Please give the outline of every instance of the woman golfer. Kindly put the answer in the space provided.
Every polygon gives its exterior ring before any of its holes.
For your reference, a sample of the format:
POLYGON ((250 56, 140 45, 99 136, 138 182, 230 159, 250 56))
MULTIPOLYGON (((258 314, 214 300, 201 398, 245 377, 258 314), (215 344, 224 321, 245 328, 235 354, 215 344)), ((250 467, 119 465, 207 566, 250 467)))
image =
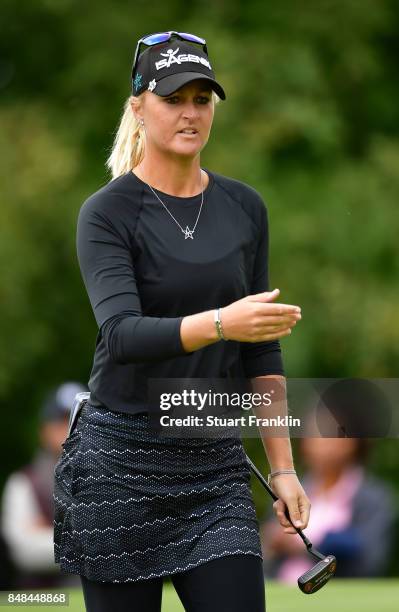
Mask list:
MULTIPOLYGON (((114 178, 85 201, 79 213, 77 236, 78 259, 89 298, 99 328, 89 385, 90 395, 67 438, 55 472, 55 558, 62 572, 80 574, 88 612, 160 611, 163 578, 169 576, 187 612, 264 612, 265 600, 259 528, 250 487, 250 471, 240 437, 185 437, 160 436, 153 430, 147 382, 152 378, 251 378, 284 375, 278 339, 289 334, 300 316, 298 307, 274 303, 279 291, 268 292, 268 231, 266 210, 260 195, 249 185, 200 167, 200 153, 209 139, 216 101, 226 96, 215 77, 205 41, 193 34, 169 32, 147 36, 138 42, 132 73, 132 96, 128 99, 108 163, 114 178)), ((264 442, 278 499, 274 508, 287 534, 296 532, 284 516, 285 504, 302 529, 308 522, 309 502, 294 472, 289 438, 270 438, 264 442)))

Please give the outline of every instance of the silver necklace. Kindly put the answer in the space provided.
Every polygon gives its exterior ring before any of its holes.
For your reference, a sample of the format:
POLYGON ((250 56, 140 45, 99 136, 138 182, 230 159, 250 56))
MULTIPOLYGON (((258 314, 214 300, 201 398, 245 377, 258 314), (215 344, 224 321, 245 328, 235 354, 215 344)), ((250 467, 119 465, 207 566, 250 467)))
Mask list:
POLYGON ((159 197, 151 186, 147 183, 146 183, 153 193, 164 207, 169 214, 179 227, 184 234, 186 239, 190 238, 192 239, 194 238, 193 234, 196 228, 198 221, 199 217, 201 213, 203 202, 203 191, 202 174, 201 177, 201 190, 202 188, 201 195, 201 203, 199 211, 197 217, 196 221, 191 231, 188 225, 184 229, 169 210, 162 200, 159 197))

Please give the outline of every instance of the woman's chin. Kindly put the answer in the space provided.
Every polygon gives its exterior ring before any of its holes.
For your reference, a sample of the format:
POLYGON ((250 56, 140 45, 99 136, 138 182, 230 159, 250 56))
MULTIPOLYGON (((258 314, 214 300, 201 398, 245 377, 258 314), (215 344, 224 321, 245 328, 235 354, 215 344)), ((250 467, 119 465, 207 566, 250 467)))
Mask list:
POLYGON ((171 153, 179 156, 183 156, 194 157, 199 153, 200 153, 202 147, 199 147, 197 142, 195 145, 194 143, 190 145, 188 144, 181 146, 177 146, 173 147, 170 151, 171 153))

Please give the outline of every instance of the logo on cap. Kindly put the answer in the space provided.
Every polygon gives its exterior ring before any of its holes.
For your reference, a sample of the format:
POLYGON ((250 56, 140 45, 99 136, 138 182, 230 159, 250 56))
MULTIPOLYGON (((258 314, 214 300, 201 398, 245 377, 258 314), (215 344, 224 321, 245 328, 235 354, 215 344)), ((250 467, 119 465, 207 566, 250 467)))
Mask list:
POLYGON ((153 91, 153 90, 156 86, 156 80, 154 79, 150 81, 148 86, 148 90, 153 91))
POLYGON ((200 63, 212 70, 210 63, 208 60, 200 56, 192 54, 181 54, 177 55, 179 47, 174 50, 169 49, 164 53, 160 53, 160 55, 167 58, 167 59, 158 60, 155 64, 156 69, 159 70, 163 68, 168 68, 174 63, 180 64, 184 62, 189 62, 200 63))
POLYGON ((142 75, 138 73, 137 73, 135 77, 133 82, 136 93, 141 86, 142 84, 142 75))

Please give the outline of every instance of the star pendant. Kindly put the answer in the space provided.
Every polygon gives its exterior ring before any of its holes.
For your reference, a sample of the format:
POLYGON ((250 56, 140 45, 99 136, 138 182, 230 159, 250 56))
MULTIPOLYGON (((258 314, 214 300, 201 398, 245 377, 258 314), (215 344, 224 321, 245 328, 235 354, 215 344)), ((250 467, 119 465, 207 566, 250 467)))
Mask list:
POLYGON ((193 239, 193 230, 190 230, 188 226, 186 226, 185 233, 185 239, 189 238, 193 239))

